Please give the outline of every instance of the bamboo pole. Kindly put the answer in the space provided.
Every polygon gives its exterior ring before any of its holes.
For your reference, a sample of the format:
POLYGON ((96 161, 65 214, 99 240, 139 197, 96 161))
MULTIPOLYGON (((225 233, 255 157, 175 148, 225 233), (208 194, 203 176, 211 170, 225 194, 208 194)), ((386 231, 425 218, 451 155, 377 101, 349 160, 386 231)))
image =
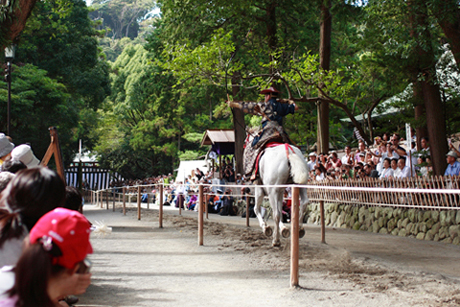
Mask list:
POLYGON ((161 183, 159 187, 159 189, 160 205, 159 210, 159 228, 163 228, 163 183, 161 183))
POLYGON ((141 188, 139 185, 137 188, 137 212, 138 220, 141 220, 141 194, 140 191, 141 193, 141 188))
POLYGON ((203 245, 203 205, 204 201, 203 189, 203 185, 200 184, 199 187, 199 195, 198 206, 199 204, 198 211, 198 245, 201 246, 203 245))
POLYGON ((123 187, 123 215, 126 215, 126 187, 123 187))
POLYGON ((290 283, 291 287, 299 287, 299 230, 300 232, 299 223, 299 208, 300 204, 299 197, 299 187, 293 187, 292 194, 291 219, 291 258, 290 279, 290 283))

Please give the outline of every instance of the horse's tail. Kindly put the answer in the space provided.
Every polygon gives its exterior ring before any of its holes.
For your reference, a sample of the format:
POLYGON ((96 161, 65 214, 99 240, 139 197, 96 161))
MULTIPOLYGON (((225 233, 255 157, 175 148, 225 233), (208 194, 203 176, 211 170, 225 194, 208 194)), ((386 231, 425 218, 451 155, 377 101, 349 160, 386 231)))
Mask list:
POLYGON ((294 153, 290 153, 288 157, 289 157, 289 161, 291 165, 290 170, 291 176, 294 182, 294 183, 301 184, 306 184, 308 180, 309 176, 308 166, 306 163, 298 154, 294 153))

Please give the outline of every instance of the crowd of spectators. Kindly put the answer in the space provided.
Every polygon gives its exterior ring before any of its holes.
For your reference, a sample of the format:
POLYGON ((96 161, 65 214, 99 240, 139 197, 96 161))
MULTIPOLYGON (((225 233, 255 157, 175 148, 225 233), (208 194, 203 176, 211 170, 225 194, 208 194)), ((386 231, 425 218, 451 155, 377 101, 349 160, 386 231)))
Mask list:
MULTIPOLYGON (((432 172, 429 143, 428 137, 421 138, 421 149, 417 151, 415 147, 415 142, 409 142, 410 148, 407 148, 407 142, 405 148, 401 145, 402 141, 400 135, 396 133, 392 135, 386 133, 379 137, 375 137, 373 146, 367 146, 363 141, 359 141, 357 149, 353 152, 352 147, 347 145, 341 158, 338 156, 337 152, 323 153, 318 154, 314 152, 309 153, 307 163, 310 173, 310 180, 320 181, 325 180, 336 180, 378 178, 383 180, 400 179, 418 176, 429 176, 432 172)), ((460 154, 451 144, 452 150, 446 155, 449 165, 446 171, 446 175, 459 175, 460 169, 460 163, 455 162, 460 154)))
POLYGON ((81 213, 83 199, 79 191, 71 187, 66 187, 63 181, 55 171, 39 165, 39 161, 33 153, 29 144, 15 146, 10 138, 0 132, 0 193, 0 306, 66 306, 76 302, 76 297, 69 296, 84 293, 91 281, 91 275, 86 269, 84 262, 87 254, 92 252, 89 236, 91 224, 81 213))

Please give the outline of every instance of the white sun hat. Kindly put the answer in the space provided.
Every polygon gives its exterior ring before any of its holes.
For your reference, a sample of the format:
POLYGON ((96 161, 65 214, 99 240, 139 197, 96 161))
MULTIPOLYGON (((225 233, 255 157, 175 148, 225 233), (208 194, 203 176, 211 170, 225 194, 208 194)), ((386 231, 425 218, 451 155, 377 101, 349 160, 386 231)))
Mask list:
POLYGON ((12 150, 11 155, 12 159, 15 160, 23 162, 28 168, 30 168, 38 165, 41 162, 35 156, 30 146, 25 144, 16 147, 12 150))

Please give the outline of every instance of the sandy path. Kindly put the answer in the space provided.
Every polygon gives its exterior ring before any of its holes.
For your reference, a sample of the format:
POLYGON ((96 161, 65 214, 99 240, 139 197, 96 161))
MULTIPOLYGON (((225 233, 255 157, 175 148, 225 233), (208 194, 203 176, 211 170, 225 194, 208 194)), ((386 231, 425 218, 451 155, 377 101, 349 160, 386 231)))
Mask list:
POLYGON ((252 228, 246 229, 245 220, 239 217, 223 217, 212 215, 205 225, 205 246, 197 245, 196 213, 184 212, 181 218, 176 211, 166 210, 164 229, 158 229, 158 216, 156 210, 143 210, 142 220, 138 221, 134 208, 128 210, 127 216, 122 216, 120 208, 114 212, 85 205, 85 215, 92 221, 103 221, 113 228, 113 233, 104 237, 92 237, 94 253, 90 258, 93 262, 93 283, 86 294, 80 297, 80 306, 300 306, 458 306, 460 302, 460 288, 457 282, 460 278, 460 247, 451 245, 340 229, 327 229, 327 246, 320 243, 319 227, 307 226, 307 236, 301 240, 300 289, 289 289, 289 241, 285 239, 281 248, 271 248, 271 239, 262 235, 256 224, 256 219, 251 219, 252 228))

